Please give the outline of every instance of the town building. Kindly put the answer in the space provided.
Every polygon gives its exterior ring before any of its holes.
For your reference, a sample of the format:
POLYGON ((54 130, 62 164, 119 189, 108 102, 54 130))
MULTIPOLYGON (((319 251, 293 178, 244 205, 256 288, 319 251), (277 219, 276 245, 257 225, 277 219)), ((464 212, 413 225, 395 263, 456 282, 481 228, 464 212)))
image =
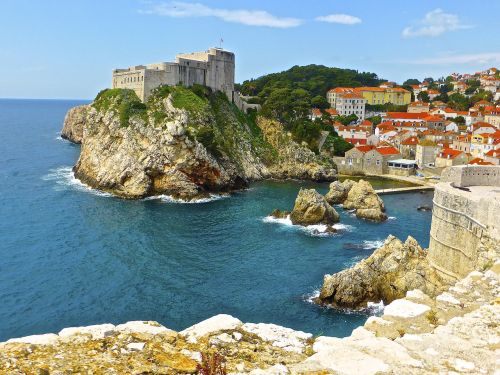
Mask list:
POLYGON ((416 161, 412 159, 396 159, 392 160, 389 160, 387 168, 389 174, 401 176, 408 176, 415 175, 417 167, 416 161))
POLYGON ((339 115, 343 116, 356 115, 360 120, 364 120, 365 116, 365 111, 366 99, 360 94, 356 92, 339 94, 337 94, 335 102, 335 109, 339 115))
POLYGON ((416 149, 415 160, 419 168, 423 168, 430 165, 434 166, 436 158, 439 153, 441 149, 435 142, 425 140, 420 142, 416 145, 416 149))
POLYGON ((498 149, 496 150, 491 150, 484 155, 484 160, 491 163, 495 165, 500 165, 500 150, 498 149))
POLYGON ((410 103, 408 106, 407 112, 410 113, 425 113, 429 112, 430 108, 430 104, 425 102, 420 101, 417 101, 410 103))
POLYGON ((203 85, 208 87, 215 91, 219 91, 224 92, 231 101, 234 94, 235 68, 235 56, 232 52, 226 51, 220 48, 211 48, 207 51, 182 54, 177 54, 175 62, 164 62, 146 65, 140 65, 134 66, 124 69, 117 69, 113 70, 112 79, 112 88, 117 88, 132 89, 142 101, 146 101, 153 89, 161 85, 183 85, 188 87, 197 84, 203 85))
POLYGON ((490 106, 486 107, 485 106, 484 118, 485 122, 489 123, 493 125, 498 129, 500 129, 500 107, 498 106, 496 107, 490 106))
POLYGON ((449 148, 443 148, 439 153, 436 158, 435 163, 436 168, 444 168, 452 166, 461 165, 467 164, 469 160, 467 154, 462 151, 449 148))

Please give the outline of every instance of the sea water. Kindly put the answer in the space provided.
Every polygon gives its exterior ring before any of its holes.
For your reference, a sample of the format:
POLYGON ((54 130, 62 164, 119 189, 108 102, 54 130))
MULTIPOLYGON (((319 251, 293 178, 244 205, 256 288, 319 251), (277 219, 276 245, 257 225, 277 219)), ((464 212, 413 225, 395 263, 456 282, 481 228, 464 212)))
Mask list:
MULTIPOLYGON (((324 194, 329 185, 303 182, 258 182, 245 191, 226 196, 218 196, 193 204, 184 204, 164 196, 134 201, 122 200, 88 188, 73 177, 71 168, 79 156, 79 147, 60 138, 59 134, 67 109, 84 102, 47 100, 0 100, 0 341, 14 337, 58 331, 64 327, 108 323, 121 323, 131 320, 155 320, 172 329, 180 330, 216 314, 228 313, 243 321, 273 323, 316 334, 345 336, 381 308, 377 305, 364 312, 342 311, 317 306, 310 302, 321 286, 324 274, 340 271, 369 256, 390 233, 404 240, 410 234, 424 246, 428 246, 431 213, 416 211, 417 205, 431 205, 432 193, 383 196, 390 220, 383 223, 373 223, 357 219, 349 212, 337 206, 341 219, 335 235, 325 235, 320 227, 306 229, 294 226, 287 220, 274 220, 267 217, 274 208, 291 209, 299 187, 313 187, 324 194)), ((376 181, 378 187, 394 186, 391 182, 376 181)))

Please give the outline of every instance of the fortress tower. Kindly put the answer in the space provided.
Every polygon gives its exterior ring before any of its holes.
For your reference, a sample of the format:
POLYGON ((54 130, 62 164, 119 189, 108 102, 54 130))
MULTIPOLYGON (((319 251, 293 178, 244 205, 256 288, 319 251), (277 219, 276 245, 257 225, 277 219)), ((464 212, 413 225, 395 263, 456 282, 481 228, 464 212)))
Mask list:
POLYGON ((146 65, 133 66, 125 69, 114 69, 112 76, 112 88, 125 88, 134 90, 138 96, 143 102, 146 101, 153 89, 161 85, 176 85, 181 84, 188 87, 194 84, 198 84, 206 86, 215 91, 222 91, 232 100, 234 88, 235 66, 235 57, 234 53, 226 51, 220 48, 212 48, 203 52, 197 52, 182 54, 177 54, 175 62, 164 62, 146 65))

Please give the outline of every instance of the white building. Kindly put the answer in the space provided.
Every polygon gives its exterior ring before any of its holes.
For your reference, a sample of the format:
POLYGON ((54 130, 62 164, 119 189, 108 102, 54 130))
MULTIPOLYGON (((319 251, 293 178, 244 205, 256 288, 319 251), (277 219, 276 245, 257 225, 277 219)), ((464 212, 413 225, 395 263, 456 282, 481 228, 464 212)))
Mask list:
POLYGON ((357 116, 359 120, 363 121, 365 117, 365 112, 366 100, 361 93, 357 93, 352 92, 350 93, 337 94, 335 102, 335 108, 338 114, 343 116, 347 116, 353 114, 357 116))

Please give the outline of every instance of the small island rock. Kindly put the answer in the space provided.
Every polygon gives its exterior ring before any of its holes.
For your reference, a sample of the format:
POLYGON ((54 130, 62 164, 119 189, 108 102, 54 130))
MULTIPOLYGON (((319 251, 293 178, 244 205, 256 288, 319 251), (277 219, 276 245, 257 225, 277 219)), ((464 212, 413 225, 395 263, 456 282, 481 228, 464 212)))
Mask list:
POLYGON ((339 204, 344 202, 347 198, 349 192, 352 187, 356 182, 348 179, 342 182, 336 180, 330 184, 328 193, 325 196, 325 198, 329 204, 339 204))
POLYGON ((301 189, 296 199, 294 207, 290 215, 291 220, 293 224, 303 225, 326 224, 330 225, 339 221, 339 214, 330 205, 323 196, 313 189, 301 189))
POLYGON ((387 215, 385 215, 385 208, 382 200, 375 192, 371 184, 367 181, 361 179, 353 185, 348 194, 346 199, 343 204, 344 209, 356 209, 356 217, 377 221, 382 221, 387 219, 387 215))

